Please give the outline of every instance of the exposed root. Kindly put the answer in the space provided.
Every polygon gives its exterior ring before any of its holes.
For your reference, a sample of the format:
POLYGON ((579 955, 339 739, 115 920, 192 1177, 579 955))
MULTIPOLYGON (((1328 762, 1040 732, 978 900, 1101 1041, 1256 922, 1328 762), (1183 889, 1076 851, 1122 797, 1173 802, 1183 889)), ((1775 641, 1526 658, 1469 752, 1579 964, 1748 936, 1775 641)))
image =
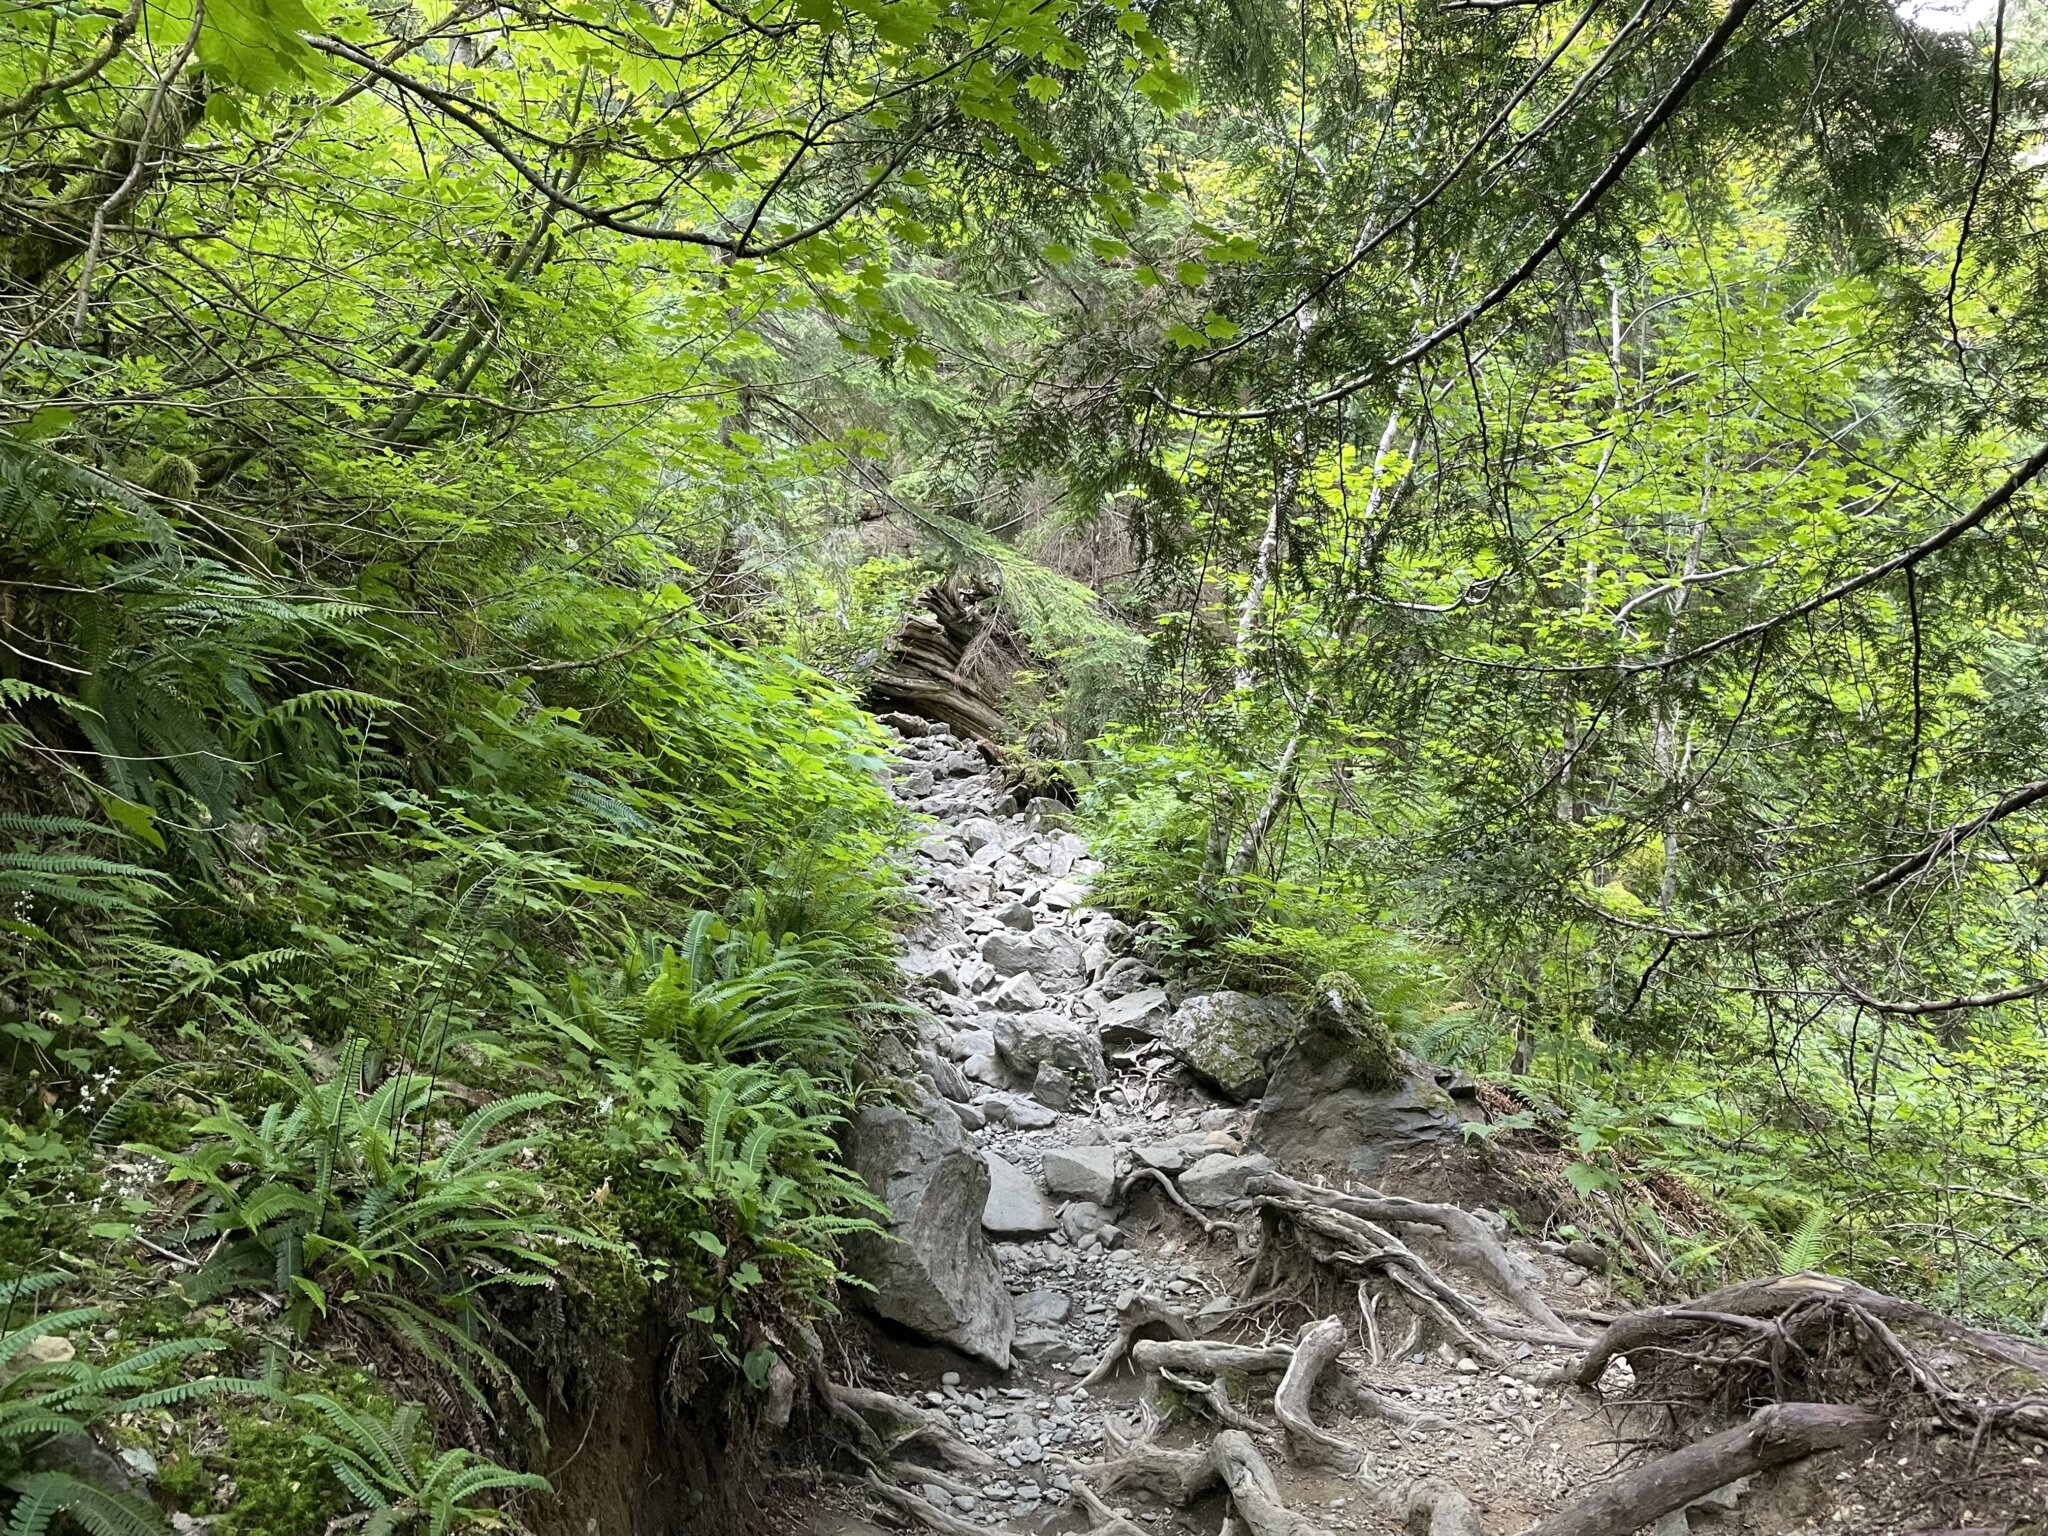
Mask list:
POLYGON ((1250 1257, 1250 1240, 1244 1228, 1236 1223, 1208 1216, 1188 1201, 1170 1178, 1157 1169, 1139 1165, 1126 1176, 1123 1187, 1126 1194, 1135 1180, 1148 1179, 1159 1187, 1176 1207, 1202 1227, 1205 1237, 1224 1231, 1231 1236, 1239 1257, 1250 1257))
POLYGON ((1365 1460, 1362 1450, 1316 1424, 1311 1415, 1311 1400, 1316 1381, 1342 1354, 1349 1344, 1347 1331, 1339 1318, 1331 1317, 1306 1326, 1299 1335, 1290 1362, 1274 1397, 1274 1411, 1285 1433, 1284 1442, 1294 1462, 1333 1467, 1348 1474, 1356 1471, 1365 1460))
POLYGON ((1810 1403, 1780 1403, 1761 1409, 1742 1425, 1675 1451, 1602 1484, 1593 1494, 1529 1527, 1523 1536, 1626 1536, 1720 1486, 1828 1449, 1861 1447, 1890 1427, 1885 1416, 1860 1408, 1810 1403))
POLYGON ((924 1445, 950 1465, 978 1472, 994 1471, 1003 1465, 994 1457, 960 1439, 942 1416, 883 1392, 836 1383, 824 1376, 821 1367, 814 1375, 814 1390, 833 1417, 855 1431, 871 1464, 886 1463, 905 1445, 924 1445))
POLYGON ((1213 1439, 1210 1450, 1211 1463, 1232 1497, 1234 1515, 1252 1536, 1325 1536, 1324 1528, 1285 1508, 1273 1473, 1247 1434, 1237 1430, 1224 1430, 1213 1439))
POLYGON ((870 1473, 861 1485, 870 1493, 930 1529, 948 1536, 1018 1536, 1004 1528, 981 1525, 936 1507, 920 1495, 888 1483, 870 1473))
POLYGON ((1187 1506, 1216 1480, 1208 1449, 1176 1450, 1149 1444, 1131 1445, 1111 1460, 1080 1469, 1085 1481, 1104 1494, 1114 1495, 1129 1489, 1145 1490, 1173 1506, 1187 1506))
POLYGON ((1409 1430, 1440 1429, 1450 1427, 1452 1421, 1432 1413, 1411 1409, 1380 1392, 1347 1368, 1340 1366, 1336 1379, 1339 1389, 1355 1404, 1367 1412, 1409 1430))
POLYGON ((1089 1482, 1106 1493, 1141 1487, 1173 1505, 1185 1507, 1220 1481, 1232 1499, 1231 1518, 1244 1536, 1328 1536, 1324 1528, 1287 1509, 1279 1494, 1277 1481, 1246 1431, 1225 1428, 1206 1447, 1178 1452, 1151 1445, 1134 1446, 1115 1460, 1084 1471, 1089 1482))
POLYGON ((1090 1536, 1152 1536, 1145 1529, 1115 1514, 1084 1481, 1076 1480, 1073 1484, 1073 1493, 1077 1501, 1081 1503, 1091 1519, 1090 1536))
POLYGON ((1460 1207, 1375 1194, 1361 1195, 1303 1184, 1275 1173, 1258 1176, 1255 1192, 1282 1195, 1294 1200, 1318 1203, 1367 1223, 1432 1226, 1445 1234, 1452 1259, 1482 1277, 1550 1336, 1545 1342, 1585 1342, 1550 1307, 1538 1290, 1538 1277, 1531 1267, 1508 1249, 1484 1222, 1460 1207))
POLYGON ((1978 1436, 1999 1427, 2048 1439, 2048 1403, 2036 1396, 1988 1398, 1980 1391, 1964 1392, 1946 1383, 1928 1357, 1901 1337, 1892 1324, 1921 1326, 1974 1353, 1995 1372, 2012 1369, 2034 1377, 2048 1372, 2048 1351, 2030 1342, 1976 1328, 1834 1276, 1805 1273, 1732 1286, 1686 1305, 1649 1309, 1619 1317, 1577 1362, 1545 1378, 1548 1384, 1595 1388, 1615 1357, 1628 1356, 1640 1379, 1673 1362, 1685 1367, 1681 1388, 1695 1382, 1711 1383, 1726 1404, 1760 1396, 1779 1399, 1895 1395, 1902 1387, 1954 1430, 1978 1436), (1845 1389, 1859 1375, 1865 1379, 1853 1394, 1845 1389))
POLYGON ((1219 1375, 1206 1384, 1176 1375, 1170 1371, 1160 1370, 1158 1379, 1180 1391, 1191 1400, 1203 1404, 1223 1426, 1254 1432, 1261 1427, 1256 1420, 1238 1410, 1230 1401, 1225 1379, 1219 1375))
POLYGON ((1231 1372, 1250 1374, 1285 1372, 1295 1359, 1295 1348, 1285 1345, 1246 1345, 1206 1340, 1180 1339, 1172 1340, 1139 1340, 1130 1347, 1130 1358, 1140 1376, 1168 1369, 1212 1374, 1231 1372))
POLYGON ((1128 1353, 1142 1330, 1149 1328, 1165 1328, 1175 1339, 1192 1340, 1196 1333, 1184 1315, 1156 1298, 1140 1293, 1130 1293, 1119 1304, 1119 1335, 1081 1382, 1081 1386, 1091 1388, 1106 1380, 1128 1353))

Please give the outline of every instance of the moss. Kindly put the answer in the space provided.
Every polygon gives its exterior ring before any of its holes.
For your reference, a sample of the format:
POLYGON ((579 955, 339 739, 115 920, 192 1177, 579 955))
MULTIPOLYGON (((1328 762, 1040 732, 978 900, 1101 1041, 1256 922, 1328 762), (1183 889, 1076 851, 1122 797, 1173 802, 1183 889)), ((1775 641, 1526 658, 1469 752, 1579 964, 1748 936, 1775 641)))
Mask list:
POLYGON ((1386 1089, 1395 1086, 1403 1077, 1400 1052, 1389 1028, 1355 977, 1344 971, 1331 971, 1320 976, 1314 986, 1316 1023, 1341 1042, 1344 1052, 1353 1064, 1359 1081, 1369 1088, 1386 1089))

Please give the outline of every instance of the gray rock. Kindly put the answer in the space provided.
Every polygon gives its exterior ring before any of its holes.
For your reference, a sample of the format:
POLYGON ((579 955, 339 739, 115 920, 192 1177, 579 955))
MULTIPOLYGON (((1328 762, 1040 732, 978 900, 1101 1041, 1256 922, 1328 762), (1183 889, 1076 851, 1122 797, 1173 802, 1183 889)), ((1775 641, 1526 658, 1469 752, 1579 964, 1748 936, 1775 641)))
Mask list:
POLYGON ((1579 1239, 1564 1244, 1562 1256, 1590 1273, 1605 1274, 1612 1265, 1608 1252, 1596 1244, 1579 1239))
POLYGON ((1066 1321, 1072 1310, 1071 1299, 1066 1292, 1050 1289, 1038 1289, 1014 1298, 1013 1309, 1020 1327, 1052 1326, 1066 1321))
POLYGON ((917 1054, 921 1064, 941 1096, 955 1103, 967 1103, 975 1097, 975 1091, 958 1065, 929 1049, 920 1049, 917 1054))
POLYGON ((943 993, 958 993, 961 986, 954 957, 945 953, 906 963, 905 968, 910 980, 930 986, 943 993))
POLYGON ((1391 1157, 1460 1137, 1460 1123, 1450 1098, 1437 1086, 1425 1065, 1403 1054, 1405 1075, 1390 1088, 1370 1087, 1359 1081, 1355 1063, 1321 1036, 1307 1036, 1278 1063, 1253 1123, 1252 1138, 1260 1148, 1282 1161, 1323 1164, 1370 1181, 1391 1157))
POLYGON ((1008 1090, 1013 1086, 1012 1075, 998 1057, 989 1054, 977 1053, 968 1058, 961 1066, 962 1073, 968 1078, 992 1088, 1008 1090))
POLYGON ((1074 1342, 1058 1331, 1050 1329, 1031 1329, 1017 1335, 1012 1346, 1018 1357, 1035 1363, 1064 1364, 1080 1358, 1080 1351, 1074 1342))
POLYGON ((979 1227, 998 1234, 1036 1234, 1053 1230, 1059 1221, 1031 1176, 994 1153, 984 1153, 988 1177, 987 1190, 979 1219, 979 1227))
POLYGON ((998 982, 998 974, 993 967, 979 959, 971 959, 959 966, 960 985, 964 992, 978 994, 986 991, 998 982))
POLYGON ((971 1104, 951 1103, 947 1106, 958 1120, 965 1131, 977 1131, 983 1129, 986 1124, 986 1118, 978 1108, 971 1104))
POLYGON ((954 1034, 953 1045, 955 1058, 963 1061, 976 1054, 995 1054, 995 1045, 993 1032, 983 1029, 963 1029, 954 1034))
POLYGON ((955 829, 955 833, 964 843, 970 853, 977 853, 992 845, 1007 847, 1010 837, 1001 824, 986 817, 974 817, 962 821, 955 829))
POLYGON ((1235 1156, 1218 1152, 1205 1157, 1181 1174, 1177 1182, 1183 1196, 1192 1204, 1205 1207, 1221 1206, 1244 1197, 1249 1179, 1253 1173, 1271 1171, 1274 1166, 1272 1158, 1261 1155, 1235 1156))
POLYGON ((1136 957, 1127 955, 1110 961, 1096 980, 1095 989, 1110 998, 1120 998, 1153 986, 1157 979, 1157 974, 1152 967, 1136 957))
POLYGON ((1034 1076, 1040 1064, 1049 1063, 1092 1084, 1102 1084, 1106 1076, 1100 1045, 1092 1030, 1050 1010, 1023 1014, 1002 1014, 993 1021, 997 1052, 1007 1066, 1027 1076, 1034 1076))
POLYGON ((848 1135, 848 1163, 889 1209, 888 1238, 856 1233, 847 1242, 851 1271, 874 1286, 866 1302, 878 1315, 1007 1370, 1015 1327, 1011 1303, 980 1221, 990 1192, 990 1171, 982 1156, 964 1145, 959 1120, 934 1102, 920 1115, 889 1105, 869 1106, 856 1117, 848 1135))
POLYGON ((1049 1109, 1060 1112, 1066 1112, 1072 1109, 1075 1096, 1074 1084, 1071 1076, 1049 1062, 1043 1062, 1037 1067, 1031 1091, 1034 1098, 1049 1109))
POLYGON ((1060 880, 1048 887, 1042 898, 1043 905, 1050 911, 1065 911, 1080 906, 1087 898, 1089 887, 1084 881, 1060 880))
POLYGON ((1047 1105, 1013 1093, 1004 1092, 985 1096, 978 1100, 978 1106, 989 1121, 1021 1130, 1043 1129, 1057 1123, 1057 1114, 1047 1105))
POLYGON ((1049 1001, 1045 992, 1033 976, 1025 972, 1010 977, 997 988, 991 1000, 997 1009, 1015 1012, 1032 1012, 1046 1009, 1049 1001))
POLYGON ((1157 1037, 1172 1016, 1166 992, 1158 987, 1148 987, 1122 995, 1103 996, 1097 1006, 1098 1029, 1105 1046, 1119 1046, 1157 1037))
POLYGON ((1134 1145, 1132 1149, 1134 1158, 1141 1164, 1170 1176, 1179 1174, 1188 1165, 1189 1157, 1185 1147, 1172 1143, 1134 1145))
POLYGON ((1039 955, 1029 936, 1012 930, 999 928, 983 937, 978 950, 981 960, 998 975, 1007 977, 1030 971, 1039 960, 1039 955))
POLYGON ((1058 1218, 1059 1229, 1073 1242, 1077 1242, 1109 1225, 1109 1215, 1098 1205, 1089 1201, 1073 1201, 1063 1207, 1058 1218))
POLYGON ((1020 901, 1014 901, 996 913, 996 921, 1005 926, 1028 933, 1036 926, 1036 916, 1027 905, 1020 901))
POLYGON ((1116 1183, 1116 1161, 1114 1149, 1102 1146, 1073 1146, 1047 1150, 1043 1157, 1043 1176, 1049 1193, 1104 1204, 1112 1198, 1116 1183))
POLYGON ((1165 1048, 1199 1077, 1230 1098, 1242 1101, 1264 1092, 1273 1065, 1290 1044, 1294 1033, 1293 1011, 1285 1001, 1222 990, 1185 999, 1156 1035, 1165 1048))

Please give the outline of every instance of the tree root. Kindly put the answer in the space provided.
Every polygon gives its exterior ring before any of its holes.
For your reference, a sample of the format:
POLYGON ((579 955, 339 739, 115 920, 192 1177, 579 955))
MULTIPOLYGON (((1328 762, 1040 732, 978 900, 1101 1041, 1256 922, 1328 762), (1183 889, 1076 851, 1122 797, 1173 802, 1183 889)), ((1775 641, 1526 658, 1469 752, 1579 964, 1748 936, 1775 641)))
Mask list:
POLYGON ((1204 1404, 1224 1427, 1255 1431, 1261 1427, 1256 1420, 1240 1411, 1231 1403, 1224 1377, 1219 1374, 1206 1384, 1178 1376, 1167 1370, 1160 1370, 1157 1379, 1183 1392, 1189 1399, 1204 1404))
MULTIPOLYGON (((1360 1280, 1378 1273, 1404 1293, 1413 1309, 1431 1319, 1473 1353, 1501 1370, 1515 1369, 1506 1354, 1492 1339, 1506 1337, 1582 1348, 1590 1342, 1583 1334, 1535 1331, 1493 1320, 1479 1305, 1440 1277, 1434 1269, 1394 1236, 1372 1222, 1316 1200, 1303 1200, 1263 1193, 1256 1198, 1268 1222, 1285 1221, 1310 1240, 1315 1259, 1360 1280)), ((1267 1174, 1255 1178, 1270 1185, 1278 1176, 1267 1174)))
POLYGON ((1192 1340, 1196 1335, 1194 1329, 1182 1313, 1154 1297, 1133 1292, 1119 1302, 1119 1335, 1081 1382, 1081 1386, 1091 1388, 1106 1380, 1130 1351, 1141 1330, 1150 1327, 1163 1327, 1177 1340, 1192 1340))
POLYGON ((1134 1181, 1148 1179, 1159 1187, 1176 1207, 1202 1227, 1205 1237, 1224 1231, 1231 1236, 1238 1256, 1243 1259, 1251 1256, 1250 1242, 1247 1232, 1240 1224, 1208 1216, 1188 1201, 1171 1179, 1159 1170, 1141 1165, 1132 1169, 1123 1182, 1123 1192, 1127 1194, 1134 1181))
POLYGON ((2048 1375, 2048 1350, 2024 1340, 1976 1328, 1918 1306, 1835 1277, 1809 1272, 1732 1286, 1692 1303, 1625 1314, 1610 1325, 1578 1361, 1543 1378, 1544 1384, 1595 1388, 1617 1356, 1628 1356, 1642 1378, 1668 1360, 1688 1365, 1688 1380, 1709 1380, 1727 1397, 1842 1396, 1845 1374, 1860 1365, 1870 1378, 1869 1393, 1891 1393, 1901 1384, 1952 1429, 1977 1436, 2000 1427, 2048 1439, 2048 1402, 2030 1395, 1998 1401, 1949 1386, 1926 1356, 1903 1339, 1891 1324, 1923 1326, 1998 1368, 2048 1375))
POLYGON ((949 1423, 940 1415, 883 1392, 835 1383, 825 1376, 821 1365, 814 1375, 814 1389, 830 1415, 853 1430, 871 1464, 887 1463, 901 1447, 916 1444, 925 1446, 950 1465, 980 1473, 1001 1469, 1001 1461, 955 1436, 949 1423))
POLYGON ((1177 1452, 1151 1445, 1133 1446, 1115 1460, 1082 1470, 1088 1482, 1106 1493, 1129 1487, 1142 1488, 1175 1505, 1185 1507, 1220 1482, 1231 1495, 1233 1520, 1247 1536, 1329 1536, 1324 1528, 1288 1509, 1280 1498, 1276 1478, 1247 1433, 1236 1428, 1219 1431, 1206 1447, 1177 1452))
POLYGON ((1460 1207, 1375 1194, 1359 1195, 1300 1183, 1274 1172, 1256 1178, 1254 1192, 1280 1195, 1292 1200, 1316 1203, 1368 1223, 1437 1227, 1446 1237, 1451 1258, 1482 1277, 1549 1336, 1544 1342, 1585 1343, 1550 1307, 1537 1288, 1538 1277, 1528 1264, 1510 1251, 1484 1222, 1460 1207))
POLYGON ((1885 1416, 1860 1408, 1811 1403, 1781 1403, 1764 1407, 1743 1424, 1665 1455, 1607 1482, 1589 1496, 1531 1526, 1522 1536, 1626 1536, 1709 1492, 1739 1479, 1829 1449, 1861 1447, 1890 1427, 1885 1416))
POLYGON ((1369 1413, 1409 1430, 1440 1429, 1450 1427, 1452 1421, 1432 1413, 1411 1409, 1380 1392, 1347 1368, 1341 1366, 1336 1379, 1340 1389, 1355 1404, 1369 1413))
POLYGON ((1317 1379, 1343 1354, 1349 1343, 1347 1331, 1339 1318, 1330 1317, 1306 1326, 1300 1334, 1274 1400, 1274 1411, 1284 1431, 1284 1441, 1291 1459, 1298 1463, 1333 1467, 1347 1474, 1357 1471, 1364 1461, 1364 1453, 1350 1442, 1316 1425, 1311 1415, 1311 1398, 1317 1379))

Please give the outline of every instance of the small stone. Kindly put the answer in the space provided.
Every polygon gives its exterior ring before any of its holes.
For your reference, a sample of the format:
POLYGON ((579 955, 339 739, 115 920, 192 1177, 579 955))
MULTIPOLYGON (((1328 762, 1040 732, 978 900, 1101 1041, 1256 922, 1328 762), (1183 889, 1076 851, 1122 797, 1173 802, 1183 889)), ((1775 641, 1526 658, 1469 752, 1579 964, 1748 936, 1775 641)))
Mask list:
POLYGON ((1020 901, 1013 901, 996 914, 996 921, 1005 926, 1022 931, 1028 932, 1036 926, 1036 916, 1026 904, 1020 901))
POLYGON ((1460 1357, 1457 1362, 1455 1368, 1460 1375, 1476 1375, 1479 1371, 1478 1363, 1469 1357, 1460 1357))
POLYGON ((940 1379, 942 1386, 958 1388, 961 1384, 962 1378, 958 1372, 947 1371, 942 1374, 940 1379))

